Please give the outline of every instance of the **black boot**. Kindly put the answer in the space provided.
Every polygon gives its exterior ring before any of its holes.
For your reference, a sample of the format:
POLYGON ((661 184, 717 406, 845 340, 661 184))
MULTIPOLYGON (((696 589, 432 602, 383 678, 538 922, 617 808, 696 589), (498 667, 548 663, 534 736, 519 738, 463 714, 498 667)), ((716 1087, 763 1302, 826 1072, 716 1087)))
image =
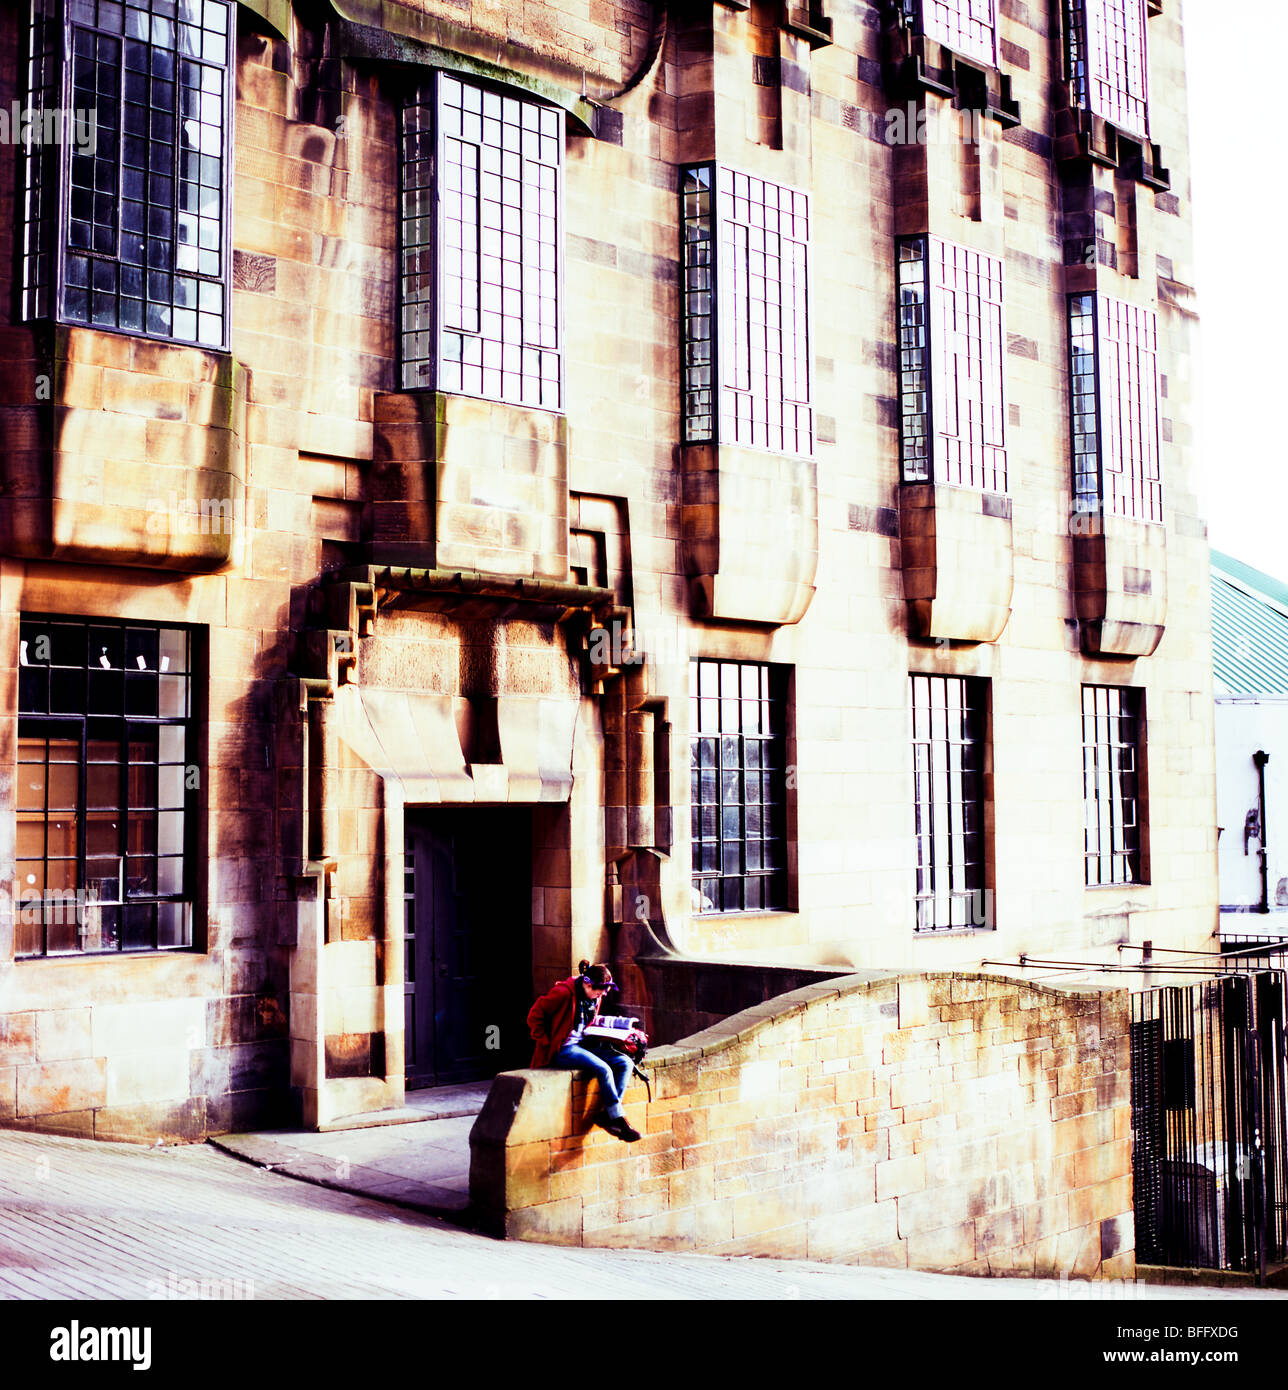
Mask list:
POLYGON ((626 1120, 624 1116, 610 1117, 602 1111, 594 1117, 593 1123, 624 1142, 634 1142, 640 1139, 641 1135, 626 1120))

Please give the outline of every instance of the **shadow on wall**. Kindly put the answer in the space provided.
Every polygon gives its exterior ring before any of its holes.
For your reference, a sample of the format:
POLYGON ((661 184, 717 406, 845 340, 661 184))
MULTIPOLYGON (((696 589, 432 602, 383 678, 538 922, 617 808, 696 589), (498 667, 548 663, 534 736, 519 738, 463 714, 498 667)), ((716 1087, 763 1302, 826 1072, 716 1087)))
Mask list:
POLYGON ((655 956, 636 959, 619 970, 623 990, 621 1011, 638 1017, 654 1045, 671 1042, 708 1028, 737 1013, 809 985, 822 983, 847 973, 849 967, 813 967, 687 959, 677 956, 655 956))

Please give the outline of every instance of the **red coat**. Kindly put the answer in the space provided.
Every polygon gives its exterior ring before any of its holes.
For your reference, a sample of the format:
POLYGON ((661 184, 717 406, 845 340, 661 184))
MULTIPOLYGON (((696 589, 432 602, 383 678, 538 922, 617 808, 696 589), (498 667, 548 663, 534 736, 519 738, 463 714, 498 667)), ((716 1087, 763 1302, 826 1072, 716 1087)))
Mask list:
MULTIPOLYGON (((576 1015, 577 986, 581 977, 575 975, 556 983, 550 991, 535 1002, 527 1017, 528 1026, 535 1043, 534 1053, 530 1066, 534 1068, 546 1067, 558 1052, 574 1026, 576 1015)), ((598 1017, 600 1001, 593 1001, 591 1021, 598 1017)))

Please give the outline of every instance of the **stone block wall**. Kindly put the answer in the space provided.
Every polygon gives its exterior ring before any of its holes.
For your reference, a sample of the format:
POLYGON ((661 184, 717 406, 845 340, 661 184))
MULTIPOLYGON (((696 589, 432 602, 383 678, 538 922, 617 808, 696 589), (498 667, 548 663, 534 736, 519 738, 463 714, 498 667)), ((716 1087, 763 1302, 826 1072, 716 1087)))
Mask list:
POLYGON ((375 444, 371 512, 372 557, 379 562, 561 580, 568 577, 567 425, 563 415, 438 393, 378 393, 375 398, 375 444))
POLYGON ((1163 635, 1167 608, 1166 530, 1131 518, 1108 514, 1087 518, 1084 532, 1074 536, 1075 577, 1078 591, 1078 609, 1085 650, 1095 655, 1132 657, 1152 655, 1163 635))
POLYGON ((274 1112, 262 1094, 286 1068, 287 1018, 271 990, 249 991, 223 999, 203 957, 167 957, 123 960, 112 985, 90 994, 55 964, 40 962, 9 974, 0 1012, 0 1122, 4 1127, 110 1140, 194 1140, 209 1132, 237 1128, 251 1106, 265 1124, 285 1119, 284 1095, 274 1112))
POLYGON ((818 500, 817 467, 812 460, 759 453, 726 445, 688 445, 683 451, 682 525, 694 616, 703 618, 789 625, 801 620, 813 596, 818 557, 818 500))
POLYGON ((345 19, 420 44, 439 43, 493 63, 502 45, 520 50, 529 61, 541 58, 553 66, 591 75, 611 86, 622 85, 646 50, 655 17, 643 0, 627 0, 608 9, 596 0, 503 0, 404 0, 397 4, 374 0, 345 0, 335 8, 345 19))
POLYGON ((588 1125, 599 1100, 595 1085, 563 1071, 522 1071, 499 1076, 472 1133, 471 1197, 480 1214, 498 1235, 555 1243, 802 1258, 972 1274, 1131 1277, 1134 1271, 1127 993, 1057 990, 985 975, 876 972, 811 985, 749 1009, 650 1056, 654 1100, 638 1085, 628 1093, 627 1115, 644 1137, 629 1146, 588 1125))
MULTIPOLYGON (((642 892, 624 896, 621 855, 650 856, 649 913, 681 952, 790 967, 960 969, 1025 953, 1116 960, 1121 941, 1203 949, 1214 924, 1215 844, 1206 542, 1195 499, 1188 417, 1191 310, 1183 52, 1176 6, 1151 20, 1152 120, 1177 192, 1137 192, 1136 298, 1159 302, 1167 584, 1166 634, 1133 665, 1081 646, 1069 521, 1066 251, 1055 237, 1065 196, 1049 133, 1059 58, 1051 6, 1005 6, 998 24, 1023 124, 985 123, 986 144, 959 164, 957 139, 928 146, 919 190, 903 167, 922 154, 892 142, 876 6, 835 8, 830 47, 777 26, 772 7, 717 6, 665 18, 640 3, 346 0, 326 15, 262 0, 238 9, 230 353, 215 370, 185 349, 76 329, 92 357, 66 356, 63 452, 104 510, 61 557, 40 549, 48 511, 0 538, 0 878, 12 860, 19 616, 24 613, 190 624, 206 667, 198 693, 200 804, 190 957, 17 960, 0 910, 0 1018, 13 1044, 0 1060, 0 1095, 33 1122, 83 1132, 85 1118, 138 1104, 137 1139, 171 1132, 170 1106, 204 1097, 206 1130, 270 1123, 283 1100, 307 1110, 325 1085, 339 1113, 397 1098, 402 804, 531 804, 533 989, 614 948, 614 898, 634 922, 642 892), (418 64, 441 61, 544 93, 569 112, 564 178, 566 415, 529 449, 514 411, 457 399, 442 438, 437 403, 398 390, 398 108, 418 64), (901 551, 894 236, 924 227, 924 203, 938 232, 1005 259, 1010 520, 1009 619, 996 643, 952 644, 911 634, 901 551), (726 477, 686 468, 680 442, 678 165, 708 157, 811 194, 813 461, 720 458, 726 477), (689 660, 695 656, 789 667, 789 911, 724 916, 692 913, 689 818, 689 660), (916 934, 908 672, 990 679, 995 931, 916 934), (310 624, 335 571, 369 584, 375 564, 477 566, 558 584, 568 564, 617 590, 647 659, 627 701, 578 693, 571 627, 552 612, 530 625, 500 602, 436 610, 369 594, 378 622, 310 624), (1084 891, 1080 683, 1135 684, 1147 693, 1151 883, 1084 891), (55 1083, 65 1063, 114 1065, 112 1051, 41 1056, 40 1030, 75 1034, 86 1011, 161 999, 205 1001, 204 1035, 157 1034, 162 1052, 189 1057, 189 1094, 126 1101, 55 1083), (226 554, 199 527, 225 493, 193 491, 204 477, 244 485, 245 516, 226 554), (305 641, 354 675, 300 714, 305 641), (373 737, 413 724, 399 766, 348 755, 350 721, 373 737), (648 721, 659 731, 652 805, 613 721, 639 742, 648 721), (246 405, 238 472, 217 429, 230 379, 246 405), (199 520, 192 552, 169 543, 171 489, 199 520), (708 616, 695 616, 693 587, 711 576, 708 616), (140 530, 134 489, 160 524, 140 530), (760 480, 739 496, 729 463, 760 480), (161 362, 193 368, 182 386, 161 362)), ((0 256, 0 453, 9 504, 54 460, 54 405, 36 412, 39 362, 29 327, 13 325, 15 256, 0 256)), ((0 13, 0 106, 20 97, 21 11, 0 13)), ((12 245, 19 145, 0 146, 0 241, 12 245)), ((962 542, 955 592, 974 604, 983 562, 962 542)))
POLYGON ((1010 616, 1014 587, 1011 504, 1007 497, 966 488, 907 483, 901 488, 899 513, 904 594, 908 604, 910 631, 917 637, 964 641, 994 642, 1000 636, 1010 616))
POLYGON ((0 404, 0 544, 10 554, 87 563, 107 563, 196 571, 218 570, 240 554, 246 510, 245 479, 247 372, 229 355, 90 329, 59 327, 52 335, 32 329, 1 329, 9 363, 0 404))

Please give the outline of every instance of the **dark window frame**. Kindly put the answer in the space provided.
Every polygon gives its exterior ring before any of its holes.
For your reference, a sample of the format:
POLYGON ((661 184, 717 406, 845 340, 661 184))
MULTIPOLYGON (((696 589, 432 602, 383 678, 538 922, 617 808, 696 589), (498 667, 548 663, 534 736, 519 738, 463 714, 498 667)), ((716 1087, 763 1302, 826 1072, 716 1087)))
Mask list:
POLYGON ((788 184, 776 183, 719 161, 685 164, 680 171, 680 260, 683 279, 680 321, 681 435, 683 444, 721 444, 795 457, 814 457, 816 442, 811 195, 788 184), (763 375, 752 368, 759 350, 751 341, 758 327, 764 330, 766 367, 763 375), (779 263, 777 276, 751 274, 754 256, 779 263), (766 286, 763 296, 752 293, 758 279, 766 286), (739 253, 740 231, 745 233, 746 249, 739 253), (748 205, 745 219, 737 214, 742 203, 748 205), (766 243, 760 249, 752 244, 757 237, 766 243), (782 209, 786 194, 791 208, 782 209), (777 360, 777 376, 769 367, 777 360))
MULTIPOLYGON (((968 25, 978 23, 969 13, 972 0, 900 0, 904 20, 915 28, 916 32, 942 45, 970 62, 997 69, 1000 38, 998 30, 998 8, 996 0, 988 0, 991 16, 987 27, 992 37, 988 54, 982 53, 968 37, 964 42, 954 41, 950 31, 938 31, 934 21, 929 26, 926 21, 926 5, 941 5, 944 9, 952 10, 959 26, 963 21, 968 25), (967 12, 963 17, 961 10, 964 5, 967 12)), ((959 27, 957 32, 960 37, 962 31, 959 27)))
MULTIPOLYGON (((49 855, 49 815, 68 808, 49 806, 49 777, 44 778, 44 806, 23 808, 21 786, 15 798, 15 819, 40 812, 42 855, 15 860, 16 865, 41 863, 40 923, 15 922, 15 960, 71 959, 200 950, 197 928, 200 885, 197 867, 203 824, 199 787, 193 785, 189 771, 198 764, 202 734, 196 703, 205 676, 199 629, 184 623, 23 612, 20 618, 16 772, 40 761, 22 758, 23 740, 46 740, 44 767, 50 766, 48 742, 56 738, 76 744, 77 761, 57 760, 57 765, 76 767, 75 848, 72 856, 49 855), (114 944, 97 949, 50 947, 50 929, 70 925, 64 918, 69 891, 76 899, 74 927, 79 941, 87 935, 86 907, 96 912, 100 925, 106 915, 115 915, 114 944), (127 664, 130 647, 146 647, 153 637, 160 655, 162 631, 182 635, 185 670, 154 669, 127 664), (55 651, 49 662, 30 661, 24 646, 43 635, 54 641, 54 629, 61 629, 60 642, 84 642, 84 666, 53 658, 67 653, 55 651), (157 713, 127 708, 129 687, 140 670, 155 678, 157 713), (117 769, 115 798, 96 807, 89 784, 91 767, 113 767, 117 769), (115 850, 90 854, 89 826, 117 814, 115 850), (90 864, 95 859, 115 860, 118 889, 115 898, 102 896, 102 875, 91 888, 90 864), (105 634, 118 641, 122 660, 104 667, 90 663, 90 643, 105 634), (181 693, 186 714, 160 713, 163 677, 183 678, 172 690, 181 693), (181 815, 179 852, 161 853, 162 817, 181 815), (91 710, 91 680, 98 680, 110 692, 120 691, 120 708, 91 710), (74 867, 75 887, 48 886, 48 864, 70 861, 74 867), (162 758, 163 729, 181 729, 182 758, 162 758), (179 889, 164 892, 158 876, 164 860, 179 861, 179 889), (161 942, 161 907, 173 906, 179 940, 161 942), (156 730, 156 758, 131 761, 132 748, 156 730), (131 846, 131 810, 141 812, 145 846, 131 846), (178 768, 178 799, 163 790, 162 768, 178 768), (130 887, 131 869, 151 865, 153 881, 130 887), (89 758, 89 742, 116 747, 116 758, 89 758), (38 949, 23 949, 22 929, 34 925, 39 935, 38 949), (131 767, 155 770, 150 800, 137 800, 148 792, 147 772, 131 777, 131 767), (79 686, 80 711, 53 707, 72 703, 69 681, 79 686), (66 672, 64 691, 53 697, 54 672, 66 672), (149 918, 151 923, 140 942, 137 922, 149 918), (146 847, 147 819, 152 819, 153 848, 146 847), (43 683, 33 674, 44 668, 43 683)), ((35 905, 35 894, 25 898, 23 883, 15 881, 14 910, 35 905)))
POLYGON ((63 137, 53 144, 33 143, 23 157, 17 287, 19 319, 55 322, 217 352, 230 350, 232 224, 237 8, 230 0, 202 0, 224 14, 224 29, 193 27, 177 13, 186 0, 95 0, 32 0, 26 30, 27 101, 42 117, 54 101, 63 114, 63 137), (96 113, 103 97, 114 103, 114 123, 96 123, 95 154, 81 155, 68 137, 71 113, 82 108, 75 79, 90 45, 96 50, 116 44, 118 61, 93 65, 96 113), (217 129, 219 149, 215 157, 183 140, 184 126, 217 129), (223 41, 222 61, 179 49, 185 40, 205 49, 209 36, 223 41), (88 228, 89 245, 72 246, 73 212, 86 213, 75 222, 88 228), (216 100, 201 84, 203 73, 220 72, 221 96, 216 100), (143 109, 146 132, 128 130, 127 106, 143 109), (126 55, 128 45, 145 45, 146 74, 126 55), (217 190, 217 210, 213 219, 202 202, 204 188, 217 190), (147 82, 145 102, 128 101, 130 83, 147 82), (179 314, 191 314, 193 332, 178 334, 173 322, 179 314), (158 134, 157 117, 172 120, 171 135, 158 134), (112 139, 106 157, 98 150, 105 128, 112 139), (209 222, 218 222, 211 245, 202 240, 209 222), (126 294, 126 276, 137 276, 137 294, 126 294), (171 41, 155 43, 151 35, 169 29, 171 41), (172 154, 168 169, 156 152, 164 147, 172 154), (197 86, 180 81, 187 63, 197 86), (127 176, 138 198, 125 199, 127 176), (194 240, 180 238, 187 218, 194 240), (171 106, 163 105, 168 86, 171 106))
POLYGON ((1146 695, 1141 687, 1083 683, 1081 693, 1084 806, 1084 884, 1087 888, 1143 886, 1149 884, 1147 779, 1146 774, 1146 695), (1122 737, 1124 724, 1130 721, 1131 738, 1122 737), (1125 750, 1131 752, 1130 767, 1122 766, 1125 750))
POLYGON ((1074 510, 1079 513, 1119 515, 1154 525, 1163 525, 1161 403, 1159 387, 1157 315, 1151 310, 1101 293, 1085 292, 1068 296, 1068 334, 1070 385, 1070 443, 1074 510), (1085 409, 1090 397, 1093 410, 1085 409))
POLYGON ((896 238, 895 271, 896 315, 896 348, 899 355, 900 475, 903 483, 931 483, 1002 495, 1008 494, 1009 462, 1007 434, 1005 267, 1001 259, 934 235, 918 234, 896 238), (965 378, 948 358, 949 344, 942 340, 938 320, 951 293, 957 315, 964 297, 968 316, 978 322, 978 333, 961 335, 980 350, 970 355, 979 372, 978 402, 959 388, 965 378), (996 271, 996 299, 971 288, 971 279, 979 284, 986 265, 990 287, 996 271), (964 284, 947 285, 948 273, 935 274, 935 265, 946 266, 950 256, 954 262, 954 279, 964 276, 964 284), (961 256, 979 262, 975 269, 957 267, 961 256), (966 433, 962 434, 962 399, 967 402, 966 433), (972 406, 979 406, 978 422, 969 415, 972 406), (947 428, 950 415, 955 429, 950 435, 947 428), (996 310, 996 330, 991 322, 996 310))
POLYGON ((909 674, 909 705, 911 720, 915 864, 914 933, 921 936, 995 929, 991 890, 990 833, 991 731, 990 682, 985 679, 914 671, 909 674), (936 795, 945 786, 947 797, 936 795))
POLYGON ((895 257, 896 347, 899 357, 900 425, 900 477, 904 483, 928 483, 934 481, 935 448, 933 431, 934 405, 930 325, 929 255, 922 251, 919 261, 915 254, 925 244, 925 237, 898 238, 895 257))
POLYGON ((1096 515, 1102 511, 1103 485, 1100 444, 1101 436, 1100 408, 1101 404, 1098 296, 1092 292, 1068 295, 1068 335, 1070 378, 1070 443, 1075 511, 1096 515))
POLYGON ((720 301, 717 268, 716 178, 714 161, 682 168, 680 205, 682 298, 680 336, 682 441, 686 444, 719 443, 720 326, 720 301))
POLYGON ((1145 0, 1063 0, 1062 11, 1064 34, 1064 70, 1072 105, 1100 117, 1129 137, 1138 140, 1148 140, 1150 136, 1150 100, 1148 21, 1149 8, 1145 0), (1125 28, 1129 23, 1127 6, 1136 6, 1139 17, 1140 59, 1143 95, 1134 95, 1125 81, 1121 87, 1116 80, 1119 74, 1108 72, 1109 62, 1105 63, 1106 72, 1099 85, 1112 87, 1113 99, 1107 103, 1100 99, 1092 66, 1098 58, 1109 59, 1105 46, 1093 54, 1088 14, 1088 4, 1098 4, 1106 16, 1106 33, 1110 6, 1120 6, 1125 28))
MULTIPOLYGON (((398 177, 397 378, 399 391, 432 391, 558 414, 566 413, 566 247, 565 176, 568 133, 564 110, 526 91, 446 69, 436 69, 401 91, 398 101, 398 177), (449 177, 448 140, 477 151, 473 255, 477 268, 479 330, 445 322, 450 302, 446 290, 447 222, 445 180, 449 177), (554 121, 557 161, 555 168, 553 252, 554 300, 553 345, 528 341, 531 330, 542 328, 539 306, 529 313, 528 275, 541 276, 540 207, 535 237, 524 223, 532 211, 525 200, 534 192, 540 204, 541 192, 524 174, 529 129, 524 112, 533 111, 538 128, 554 121), (485 270, 498 256, 485 250, 484 202, 483 179, 500 177, 502 221, 510 210, 504 185, 516 183, 520 202, 515 210, 519 236, 518 287, 520 307, 517 345, 484 333, 484 301, 490 289, 506 294, 517 287, 486 282, 485 270), (503 170, 509 151, 486 140, 487 106, 516 104, 520 115, 519 179, 511 179, 503 170), (444 98, 452 93, 451 83, 480 94, 479 140, 460 138, 448 132, 444 98), (408 252, 414 248, 430 255, 428 297, 409 296, 408 252), (427 190, 430 212, 419 217, 409 214, 409 197, 416 188, 427 190), (433 242, 408 243, 408 226, 428 218, 433 242), (503 172, 498 176, 484 169, 484 150, 499 150, 503 172), (424 184, 409 183, 409 169, 424 162, 431 166, 424 184), (427 135, 430 153, 408 157, 415 137, 427 135), (427 110, 428 126, 408 129, 409 112, 427 110), (446 355, 445 338, 459 336, 459 358, 446 355), (426 321, 409 328, 409 314, 427 305, 426 321), (506 366, 506 351, 518 353, 518 368, 506 366), (555 359, 556 375, 546 374, 547 358, 555 359), (452 363, 458 364, 461 381, 451 380, 452 363), (495 390, 488 390, 490 373, 500 378, 495 390), (527 381, 536 383, 535 400, 526 391, 527 381), (517 377, 517 393, 505 380, 517 377), (425 344, 414 342, 414 335, 424 335, 425 344), (475 355, 476 341, 478 362, 464 360, 475 355)), ((464 228, 468 225, 462 215, 462 285, 465 265, 464 228)), ((538 152, 548 133, 537 129, 538 152)), ((515 234, 501 230, 496 239, 504 250, 503 236, 515 234)))
POLYGON ((790 668, 776 664, 702 657, 690 662, 691 875, 695 917, 730 916, 791 911, 789 872, 790 815, 788 779, 790 668), (737 680, 737 695, 725 694, 727 683, 737 680), (759 834, 749 834, 751 820, 759 820, 759 834), (715 864, 703 862, 713 847, 715 864), (715 834, 705 827, 708 812, 715 834), (754 679, 756 694, 747 694, 754 679), (773 800, 763 799, 767 788, 773 800))

